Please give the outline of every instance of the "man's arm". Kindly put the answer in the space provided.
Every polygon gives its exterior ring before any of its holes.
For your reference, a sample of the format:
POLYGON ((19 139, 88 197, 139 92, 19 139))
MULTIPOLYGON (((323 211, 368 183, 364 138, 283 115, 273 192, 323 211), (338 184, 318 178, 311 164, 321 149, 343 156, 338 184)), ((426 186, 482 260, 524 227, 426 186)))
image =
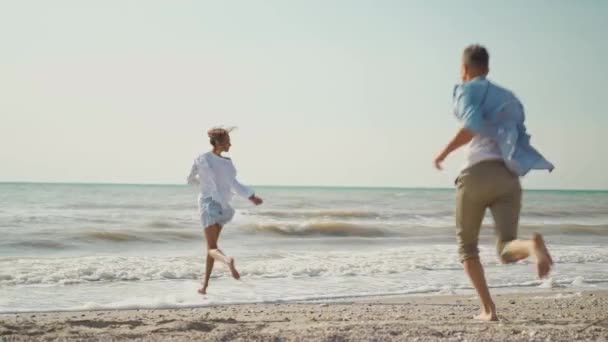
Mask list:
POLYGON ((454 151, 470 142, 474 136, 474 135, 469 129, 462 127, 456 134, 446 147, 443 150, 435 159, 434 163, 436 168, 440 170, 442 169, 441 164, 448 155, 454 151))
POLYGON ((469 85, 462 88, 462 92, 456 95, 456 115, 462 125, 462 127, 440 154, 436 156, 434 163, 436 168, 440 170, 442 169, 441 165, 445 158, 452 152, 465 145, 471 141, 475 135, 481 133, 484 123, 481 105, 484 97, 487 93, 487 87, 473 86, 469 85))

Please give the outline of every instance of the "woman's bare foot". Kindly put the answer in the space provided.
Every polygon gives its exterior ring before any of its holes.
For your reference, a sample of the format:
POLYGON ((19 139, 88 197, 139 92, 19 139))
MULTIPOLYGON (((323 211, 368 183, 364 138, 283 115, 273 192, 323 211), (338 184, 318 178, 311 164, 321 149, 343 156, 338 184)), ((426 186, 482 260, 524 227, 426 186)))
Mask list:
POLYGON ((487 308, 482 308, 480 314, 474 317, 474 319, 484 321, 498 321, 497 315, 496 314, 496 310, 494 304, 492 304, 491 307, 487 308))
POLYGON ((483 312, 473 318, 476 320, 485 321, 489 322, 492 321, 498 321, 498 319, 495 313, 491 312, 483 312))
POLYGON ((207 287, 206 285, 202 287, 197 290, 198 293, 204 295, 206 294, 207 287))
POLYGON ((544 242, 544 240, 540 234, 535 233, 532 239, 534 248, 534 252, 536 259, 537 271, 539 278, 545 278, 549 273, 553 264, 553 262, 544 242))
POLYGON ((240 279, 240 275, 235 266, 235 261, 233 257, 229 257, 229 263, 228 265, 231 273, 234 279, 238 280, 240 279))

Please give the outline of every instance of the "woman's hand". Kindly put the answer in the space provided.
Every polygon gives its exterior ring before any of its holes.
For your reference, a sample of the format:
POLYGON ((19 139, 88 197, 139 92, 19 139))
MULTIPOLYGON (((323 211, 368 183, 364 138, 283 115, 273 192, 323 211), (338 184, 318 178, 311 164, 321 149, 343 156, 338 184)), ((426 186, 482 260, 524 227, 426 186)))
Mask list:
POLYGON ((249 199, 253 204, 258 205, 262 204, 263 202, 263 200, 262 199, 258 197, 255 194, 251 196, 250 195, 249 199))

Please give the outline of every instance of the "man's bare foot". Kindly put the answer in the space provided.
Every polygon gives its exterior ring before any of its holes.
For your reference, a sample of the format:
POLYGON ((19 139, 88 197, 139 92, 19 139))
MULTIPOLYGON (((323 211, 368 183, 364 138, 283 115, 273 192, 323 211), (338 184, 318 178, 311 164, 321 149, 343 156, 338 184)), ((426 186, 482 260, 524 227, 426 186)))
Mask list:
POLYGON ((204 295, 206 294, 207 286, 204 286, 200 288, 196 291, 200 294, 204 295))
POLYGON ((540 234, 535 233, 532 239, 534 247, 534 253, 536 258, 537 270, 538 277, 542 278, 546 277, 549 273, 553 264, 553 262, 544 242, 544 240, 540 234))
POLYGON ((235 261, 233 257, 229 257, 229 263, 228 265, 231 273, 234 279, 238 280, 240 279, 240 275, 235 266, 235 261))

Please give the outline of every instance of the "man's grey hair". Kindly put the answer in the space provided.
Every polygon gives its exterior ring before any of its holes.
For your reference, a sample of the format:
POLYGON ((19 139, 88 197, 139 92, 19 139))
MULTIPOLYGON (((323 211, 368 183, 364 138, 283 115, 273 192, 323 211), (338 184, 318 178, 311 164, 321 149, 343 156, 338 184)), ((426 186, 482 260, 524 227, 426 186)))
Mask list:
POLYGON ((486 48, 484 46, 477 44, 473 44, 465 48, 463 54, 463 63, 468 66, 473 68, 482 70, 489 68, 489 55, 486 48))

